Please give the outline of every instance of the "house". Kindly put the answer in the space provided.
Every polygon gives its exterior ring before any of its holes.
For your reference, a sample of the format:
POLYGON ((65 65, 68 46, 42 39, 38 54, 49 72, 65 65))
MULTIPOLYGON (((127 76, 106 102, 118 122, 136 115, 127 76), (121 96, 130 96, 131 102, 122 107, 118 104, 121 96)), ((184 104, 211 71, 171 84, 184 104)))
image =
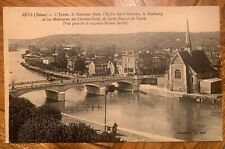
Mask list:
POLYGON ((153 52, 145 51, 147 52, 142 52, 135 50, 131 50, 133 51, 123 51, 122 56, 122 74, 160 74, 164 74, 167 68, 168 68, 168 64, 169 58, 168 53, 155 51, 153 52))
POLYGON ((108 75, 109 73, 108 65, 108 61, 107 61, 104 59, 93 59, 88 66, 88 71, 89 75, 98 75, 96 76, 101 75, 108 75))
POLYGON ((34 65, 43 63, 43 59, 45 59, 41 57, 36 55, 28 54, 26 55, 24 55, 25 62, 31 65, 34 65))
POLYGON ((217 50, 212 49, 214 50, 210 52, 208 52, 206 53, 208 57, 214 68, 219 69, 220 65, 220 56, 218 48, 217 50))
POLYGON ((67 69, 71 71, 74 71, 75 62, 75 58, 68 58, 67 61, 67 69))
POLYGON ((128 51, 123 51, 122 54, 122 71, 123 71, 122 73, 126 75, 127 74, 136 74, 138 73, 139 65, 139 54, 137 50, 130 50, 128 51))
POLYGON ((52 57, 44 57, 42 62, 47 65, 54 63, 54 58, 52 57))
POLYGON ((123 68, 122 61, 117 61, 117 67, 116 65, 117 69, 117 74, 118 74, 122 75, 123 73, 123 68))
POLYGON ((56 57, 62 55, 60 56, 65 55, 66 51, 66 49, 64 49, 62 45, 56 45, 58 46, 54 46, 54 51, 53 55, 56 56, 56 57))
POLYGON ((169 57, 168 53, 163 52, 153 51, 151 52, 147 51, 139 54, 138 66, 139 70, 139 74, 164 74, 168 67, 169 66, 167 61, 169 61, 169 57))
POLYGON ((109 74, 114 75, 116 72, 116 66, 112 61, 108 61, 107 67, 109 71, 109 74))
MULTIPOLYGON (((204 83, 199 83, 207 79, 211 80, 206 82, 211 82, 212 84, 216 84, 218 85, 219 83, 214 83, 213 80, 215 80, 218 82, 218 74, 216 70, 213 67, 205 53, 204 50, 192 50, 189 32, 189 30, 188 21, 187 23, 186 42, 185 40, 186 45, 185 49, 176 52, 171 58, 171 63, 170 61, 168 80, 169 78, 169 88, 173 91, 191 93, 198 93, 201 91, 201 87, 204 87, 199 84, 206 84, 204 83), (213 78, 217 78, 217 79, 211 79, 213 78)), ((219 89, 221 87, 214 87, 219 89)))
POLYGON ((166 70, 167 70, 169 65, 168 66, 169 62, 169 56, 167 54, 161 53, 157 53, 159 54, 153 54, 152 57, 152 73, 155 74, 164 74, 166 70))

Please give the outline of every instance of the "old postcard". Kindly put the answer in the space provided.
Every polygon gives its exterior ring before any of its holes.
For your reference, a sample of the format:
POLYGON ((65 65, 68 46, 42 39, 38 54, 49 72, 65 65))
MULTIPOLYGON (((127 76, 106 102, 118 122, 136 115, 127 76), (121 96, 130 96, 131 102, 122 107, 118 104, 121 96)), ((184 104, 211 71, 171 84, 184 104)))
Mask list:
POLYGON ((135 142, 139 141, 152 142, 208 141, 222 141, 222 105, 220 67, 220 40, 219 7, 214 6, 206 7, 92 7, 5 7, 3 16, 4 28, 5 99, 6 105, 6 142, 14 143, 65 142, 135 142))

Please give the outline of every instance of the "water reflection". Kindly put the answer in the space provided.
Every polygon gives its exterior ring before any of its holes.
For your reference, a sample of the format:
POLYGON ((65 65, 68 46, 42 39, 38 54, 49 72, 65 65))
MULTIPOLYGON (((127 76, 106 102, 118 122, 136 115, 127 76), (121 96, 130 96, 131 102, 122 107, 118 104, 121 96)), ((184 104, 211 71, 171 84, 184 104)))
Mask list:
MULTIPOLYGON (((199 140, 220 139, 222 134, 221 115, 220 105, 200 104, 189 102, 180 102, 176 99, 170 98, 166 98, 154 95, 148 95, 139 93, 123 92, 115 92, 107 95, 107 124, 111 125, 116 122, 121 127, 148 133, 154 133, 160 135, 186 140, 199 140)), ((39 105, 43 104, 47 104, 56 108, 63 112, 96 122, 104 123, 104 96, 92 96, 85 93, 83 88, 73 88, 66 91, 66 101, 62 102, 48 102, 44 97, 46 96, 44 91, 37 91, 25 94, 22 96, 29 98, 34 103, 39 105)))

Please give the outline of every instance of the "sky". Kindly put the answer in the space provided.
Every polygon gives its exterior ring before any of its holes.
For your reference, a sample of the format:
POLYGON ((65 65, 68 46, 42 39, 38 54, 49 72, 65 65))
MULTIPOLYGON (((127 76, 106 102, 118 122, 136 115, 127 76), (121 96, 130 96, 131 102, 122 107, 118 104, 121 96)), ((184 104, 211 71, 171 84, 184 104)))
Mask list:
POLYGON ((179 7, 50 7, 5 7, 4 9, 3 16, 4 38, 12 39, 29 39, 41 37, 56 34, 122 34, 126 33, 147 32, 186 32, 186 21, 188 18, 190 32, 212 32, 220 30, 219 7, 215 6, 192 6, 187 7, 181 6, 179 7), (75 13, 86 13, 101 12, 99 13, 108 12, 114 13, 121 12, 137 12, 144 13, 151 12, 162 13, 162 16, 147 16, 147 21, 129 21, 127 25, 63 25, 63 22, 55 22, 51 21, 47 22, 43 22, 42 19, 46 17, 25 17, 21 15, 24 13, 30 13, 34 14, 38 13, 45 14, 45 13, 53 15, 58 12, 63 13, 75 13))

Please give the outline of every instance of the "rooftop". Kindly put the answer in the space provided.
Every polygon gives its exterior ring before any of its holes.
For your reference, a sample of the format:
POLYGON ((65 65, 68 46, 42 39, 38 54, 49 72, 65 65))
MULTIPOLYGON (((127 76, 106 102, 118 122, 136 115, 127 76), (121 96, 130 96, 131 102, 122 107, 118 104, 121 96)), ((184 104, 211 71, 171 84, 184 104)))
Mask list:
POLYGON ((216 71, 212 66, 212 65, 206 55, 204 51, 202 50, 195 50, 191 51, 191 54, 188 53, 188 51, 179 51, 179 53, 185 64, 190 66, 197 74, 210 73, 216 73, 216 71))

